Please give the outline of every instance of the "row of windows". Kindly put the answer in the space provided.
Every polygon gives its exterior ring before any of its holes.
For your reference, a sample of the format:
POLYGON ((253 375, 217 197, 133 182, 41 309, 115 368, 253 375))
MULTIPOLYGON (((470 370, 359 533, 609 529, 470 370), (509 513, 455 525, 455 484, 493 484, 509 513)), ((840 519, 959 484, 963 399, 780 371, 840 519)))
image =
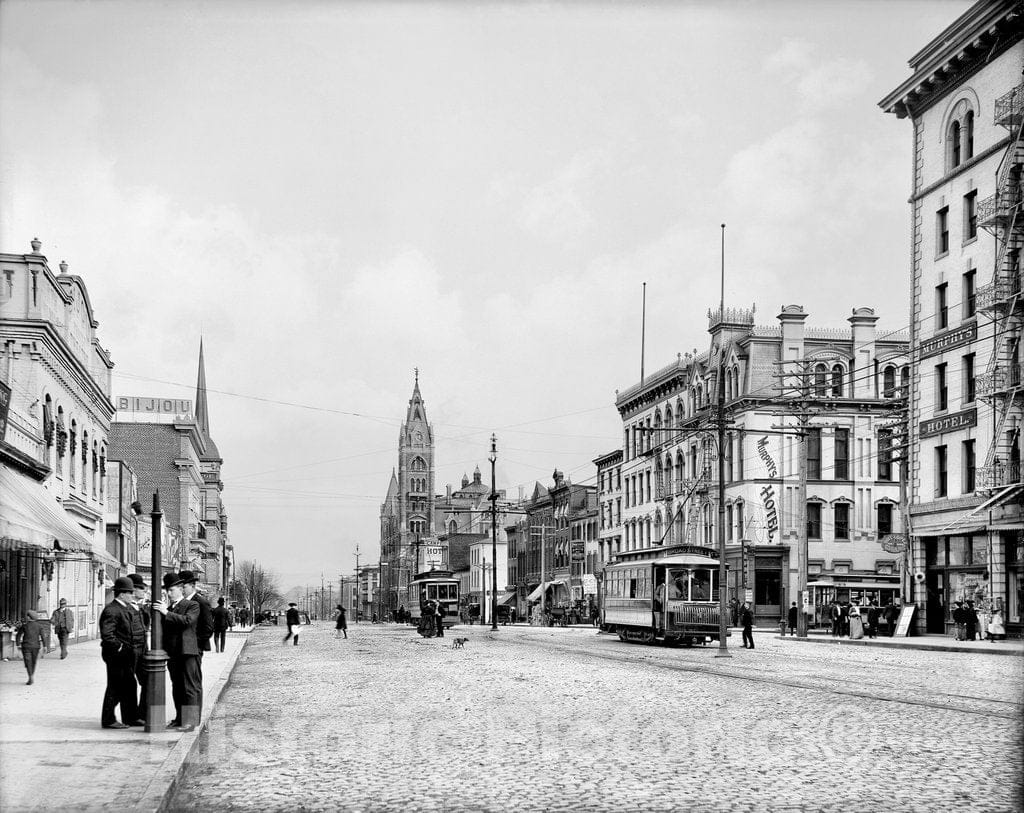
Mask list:
MULTIPOLYGON (((999 476, 994 479, 997 484, 1020 482, 1021 466, 1021 453, 1019 432, 1011 431, 1007 433, 1006 442, 1009 448, 1009 459, 1000 461, 997 457, 994 466, 999 476)), ((978 486, 977 471, 976 442, 973 438, 960 442, 960 474, 961 494, 969 494, 974 492, 978 486)), ((934 447, 934 494, 936 498, 949 496, 950 479, 949 472, 949 446, 945 444, 934 447)))
MULTIPOLYGON (((651 416, 624 428, 624 453, 627 461, 682 437, 680 430, 685 417, 681 398, 676 398, 674 411, 671 404, 665 404, 664 420, 660 406, 651 416)), ((849 363, 817 363, 811 371, 810 388, 817 397, 853 397, 854 371, 849 363)), ((909 367, 888 364, 882 367, 880 381, 876 378, 876 386, 880 385, 881 397, 890 398, 899 396, 909 383, 909 367)), ((734 367, 726 371, 726 399, 731 400, 739 395, 739 369, 734 367)), ((601 486, 603 490, 611 490, 613 473, 609 470, 602 479, 601 486)), ((971 303, 974 299, 972 276, 971 281, 971 303)))
POLYGON ((51 396, 45 393, 41 408, 42 416, 44 460, 61 479, 66 474, 70 488, 78 488, 83 495, 90 495, 103 503, 106 487, 106 465, 107 453, 106 444, 90 438, 89 432, 83 426, 80 431, 76 418, 67 422, 62 405, 55 405, 51 396))

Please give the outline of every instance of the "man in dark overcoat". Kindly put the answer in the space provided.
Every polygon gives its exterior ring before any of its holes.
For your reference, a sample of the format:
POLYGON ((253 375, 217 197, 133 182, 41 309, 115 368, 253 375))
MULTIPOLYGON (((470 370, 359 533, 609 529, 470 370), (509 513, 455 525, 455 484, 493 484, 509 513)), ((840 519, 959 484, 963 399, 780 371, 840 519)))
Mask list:
POLYGON ((101 714, 101 725, 105 728, 121 729, 145 724, 139 711, 136 687, 136 665, 145 652, 145 633, 140 612, 133 607, 134 585, 129 577, 118 577, 114 584, 114 599, 104 607, 99 619, 99 626, 102 657, 106 667, 107 683, 103 699, 101 714), (116 721, 115 710, 120 705, 121 722, 116 721))
POLYGON ((153 602, 152 609, 163 616, 163 645, 168 657, 168 670, 172 685, 172 695, 175 707, 175 717, 166 727, 171 728, 179 727, 184 731, 194 730, 201 720, 201 671, 200 650, 196 631, 200 613, 200 605, 184 596, 180 574, 168 573, 163 576, 163 585, 168 595, 167 602, 153 602))
MULTIPOLYGON (((133 606, 140 614, 145 633, 145 644, 143 650, 143 654, 148 651, 149 635, 151 627, 151 616, 147 586, 142 576, 138 573, 128 574, 134 586, 133 606)), ((145 719, 148 704, 146 668, 144 656, 137 659, 135 673, 139 688, 139 703, 140 717, 145 719)))

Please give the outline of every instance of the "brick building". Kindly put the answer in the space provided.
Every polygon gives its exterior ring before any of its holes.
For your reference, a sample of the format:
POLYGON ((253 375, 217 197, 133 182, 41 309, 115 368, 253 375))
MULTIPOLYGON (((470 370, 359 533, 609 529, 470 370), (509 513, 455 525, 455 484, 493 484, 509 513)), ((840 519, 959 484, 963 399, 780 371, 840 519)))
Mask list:
MULTIPOLYGON (((122 396, 117 397, 117 418, 111 426, 111 457, 126 462, 136 473, 139 492, 145 511, 150 511, 153 492, 159 491, 169 549, 164 558, 164 562, 179 569, 189 569, 200 575, 203 591, 212 596, 224 593, 231 576, 232 547, 228 542, 226 509, 221 498, 221 456, 210 434, 203 348, 201 343, 195 402, 179 399, 157 399, 122 396), (174 540, 181 540, 178 549, 174 549, 174 540)), ((149 558, 145 551, 140 551, 140 570, 148 572, 149 558)))

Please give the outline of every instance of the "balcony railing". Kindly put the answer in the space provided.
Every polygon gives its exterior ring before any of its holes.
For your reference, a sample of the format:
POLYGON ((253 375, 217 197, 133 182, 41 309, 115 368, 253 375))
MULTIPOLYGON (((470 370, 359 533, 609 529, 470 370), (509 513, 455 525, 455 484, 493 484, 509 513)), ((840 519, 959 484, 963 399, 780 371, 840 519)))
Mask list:
POLYGON ((1022 376, 1021 378, 1022 367, 1021 363, 999 363, 992 372, 984 373, 976 377, 976 386, 978 394, 983 397, 987 397, 1004 393, 1021 386, 1022 376))
POLYGON ((1021 467, 1019 463, 997 463, 991 466, 978 468, 976 474, 976 489, 982 491, 1021 483, 1021 467))
POLYGON ((1020 191, 1012 189, 1002 193, 998 192, 980 201, 977 205, 977 215, 978 225, 984 228, 993 229, 1005 226, 1009 221, 1014 211, 1020 204, 1020 191))
POLYGON ((1010 127, 1020 124, 1022 117, 1022 110, 1024 110, 1024 82, 996 100, 994 107, 994 123, 999 126, 1010 127))
POLYGON ((1020 275, 1015 268, 1013 272, 1000 270, 992 283, 979 287, 976 293, 976 309, 983 311, 991 310, 1003 304, 1021 292, 1020 275))

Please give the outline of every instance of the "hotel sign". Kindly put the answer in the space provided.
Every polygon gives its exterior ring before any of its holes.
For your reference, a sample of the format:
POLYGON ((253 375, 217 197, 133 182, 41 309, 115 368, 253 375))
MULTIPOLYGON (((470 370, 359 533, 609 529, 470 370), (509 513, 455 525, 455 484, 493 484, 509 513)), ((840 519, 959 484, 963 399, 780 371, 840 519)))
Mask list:
POLYGON ((925 438, 935 436, 943 433, 977 426, 977 409, 972 409, 938 418, 922 421, 919 426, 919 438, 925 438))
POLYGON ((977 340, 977 324, 973 322, 959 328, 937 335, 920 343, 919 350, 919 358, 923 359, 964 345, 977 340))

